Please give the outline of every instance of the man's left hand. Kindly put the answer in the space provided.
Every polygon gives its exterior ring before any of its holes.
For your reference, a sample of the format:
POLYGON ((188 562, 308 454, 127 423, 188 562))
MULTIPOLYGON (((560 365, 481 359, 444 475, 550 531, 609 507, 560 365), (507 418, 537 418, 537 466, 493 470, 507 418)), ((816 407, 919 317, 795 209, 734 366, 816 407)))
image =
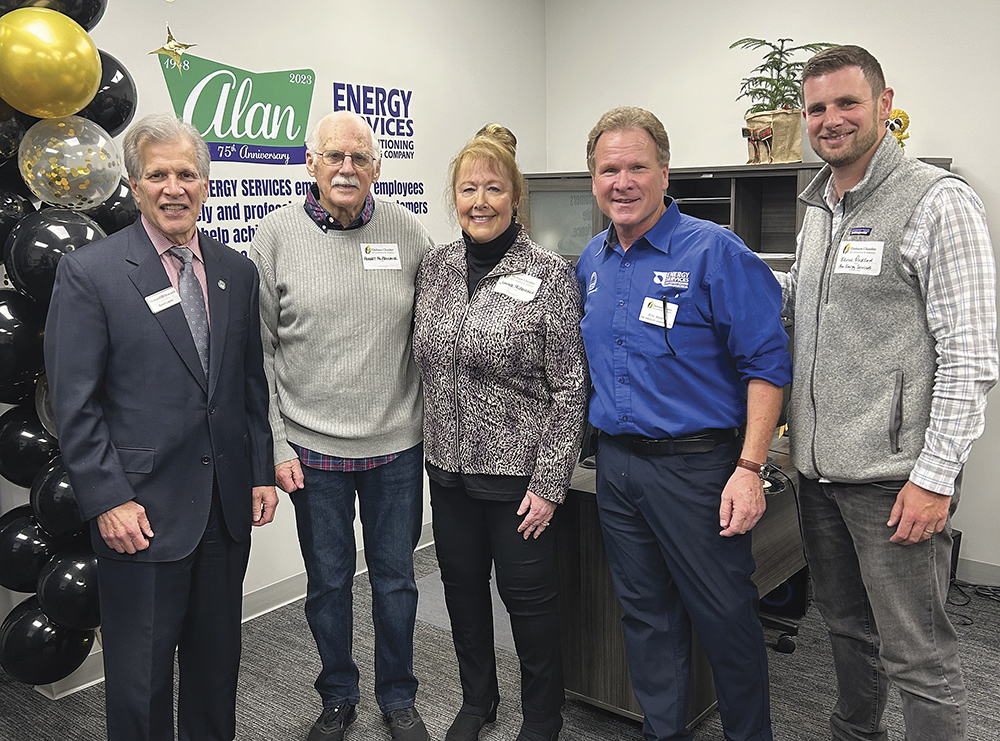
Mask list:
POLYGON ((896 531, 890 538, 890 542, 905 545, 915 544, 928 539, 944 529, 952 500, 952 497, 935 493, 908 481, 899 492, 887 524, 889 528, 896 527, 896 531))
POLYGON ((758 475, 739 466, 730 477, 722 493, 720 511, 721 536, 728 537, 745 533, 752 529, 764 513, 766 505, 763 489, 763 484, 758 475))
POLYGON ((252 492, 253 500, 253 525, 258 526, 265 525, 273 520, 278 501, 278 497, 274 486, 259 486, 253 488, 252 492))

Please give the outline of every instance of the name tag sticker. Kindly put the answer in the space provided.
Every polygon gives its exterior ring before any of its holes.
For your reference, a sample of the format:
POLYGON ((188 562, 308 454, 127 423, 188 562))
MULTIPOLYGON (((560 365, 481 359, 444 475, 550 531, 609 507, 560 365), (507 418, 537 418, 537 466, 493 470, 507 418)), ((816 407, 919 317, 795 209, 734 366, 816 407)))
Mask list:
MULTIPOLYGON (((643 306, 639 316, 639 320, 660 327, 664 327, 664 305, 661 299, 646 297, 643 302, 643 306)), ((666 326, 668 330, 673 327, 675 317, 678 309, 678 305, 667 301, 666 306, 666 326)))
POLYGON ((834 274, 880 275, 881 269, 884 241, 843 241, 840 245, 834 270, 834 274))
POLYGON ((172 306, 181 303, 181 300, 177 290, 172 287, 167 288, 145 297, 145 301, 154 315, 172 306))
POLYGON ((502 277, 498 281, 493 291, 507 295, 515 299, 525 302, 531 301, 535 296, 542 282, 540 278, 524 274, 516 274, 502 277))
POLYGON ((401 263, 397 244, 361 244, 361 251, 364 270, 381 270, 385 269, 396 270, 402 270, 401 263))

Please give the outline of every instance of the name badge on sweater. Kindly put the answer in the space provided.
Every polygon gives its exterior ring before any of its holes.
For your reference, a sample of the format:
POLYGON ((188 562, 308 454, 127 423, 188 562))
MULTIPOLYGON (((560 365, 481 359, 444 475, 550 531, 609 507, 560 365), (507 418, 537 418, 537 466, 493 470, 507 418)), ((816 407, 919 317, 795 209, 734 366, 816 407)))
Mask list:
POLYGON ((172 306, 181 303, 181 300, 177 290, 172 287, 169 287, 145 297, 144 298, 152 313, 155 314, 172 306))
POLYGON ((401 263, 397 244, 361 244, 361 252, 364 270, 402 270, 401 263))
POLYGON ((843 241, 840 245, 834 270, 834 274, 880 275, 881 269, 884 241, 843 241))
POLYGON ((677 304, 667 302, 664 308, 664 302, 660 299, 646 297, 643 302, 643 306, 639 316, 639 320, 662 328, 666 323, 666 328, 669 329, 673 327, 674 321, 678 308, 677 304))
POLYGON ((500 278, 493 291, 501 293, 523 302, 531 301, 535 296, 542 282, 540 278, 524 274, 514 274, 500 278))

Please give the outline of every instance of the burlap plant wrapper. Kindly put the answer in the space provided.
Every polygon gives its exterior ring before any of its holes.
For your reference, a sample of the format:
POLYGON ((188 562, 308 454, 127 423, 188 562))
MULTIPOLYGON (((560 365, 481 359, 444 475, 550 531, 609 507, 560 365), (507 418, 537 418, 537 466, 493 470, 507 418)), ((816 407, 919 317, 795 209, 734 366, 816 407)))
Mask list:
POLYGON ((767 111, 746 116, 746 127, 742 130, 748 144, 748 164, 790 163, 802 161, 801 148, 801 109, 767 111))

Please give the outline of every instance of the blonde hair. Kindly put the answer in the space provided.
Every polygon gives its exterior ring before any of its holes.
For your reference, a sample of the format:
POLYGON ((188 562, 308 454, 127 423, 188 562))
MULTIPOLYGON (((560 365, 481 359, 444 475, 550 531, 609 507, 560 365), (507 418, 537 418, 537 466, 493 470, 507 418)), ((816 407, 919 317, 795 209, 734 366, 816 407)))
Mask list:
POLYGON ((512 193, 512 202, 515 207, 519 204, 524 188, 524 178, 516 162, 516 138, 510 130, 499 124, 491 123, 482 127, 476 134, 462 149, 450 163, 449 172, 450 185, 449 201, 455 209, 455 192, 461 170, 470 161, 481 160, 491 164, 498 174, 507 178, 511 185, 512 193))
POLYGON ((590 132, 587 144, 587 162, 589 171, 593 175, 595 171, 595 152, 598 139, 604 132, 634 129, 646 130, 656 146, 659 166, 665 168, 669 166, 670 152, 669 138, 663 125, 655 115, 645 109, 629 106, 621 106, 607 111, 590 132))

